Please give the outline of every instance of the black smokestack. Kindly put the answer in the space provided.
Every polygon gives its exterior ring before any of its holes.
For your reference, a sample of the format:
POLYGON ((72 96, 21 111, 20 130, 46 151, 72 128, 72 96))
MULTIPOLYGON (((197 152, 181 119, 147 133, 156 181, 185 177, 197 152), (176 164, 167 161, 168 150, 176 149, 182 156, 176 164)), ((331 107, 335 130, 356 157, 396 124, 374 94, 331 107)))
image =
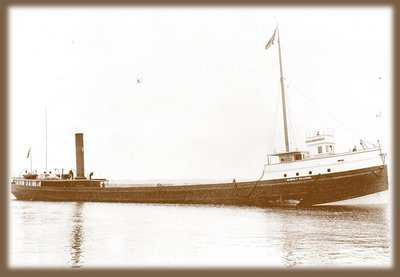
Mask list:
POLYGON ((81 133, 77 133, 75 134, 76 154, 76 162, 77 174, 76 179, 86 179, 84 175, 84 151, 83 134, 81 133))

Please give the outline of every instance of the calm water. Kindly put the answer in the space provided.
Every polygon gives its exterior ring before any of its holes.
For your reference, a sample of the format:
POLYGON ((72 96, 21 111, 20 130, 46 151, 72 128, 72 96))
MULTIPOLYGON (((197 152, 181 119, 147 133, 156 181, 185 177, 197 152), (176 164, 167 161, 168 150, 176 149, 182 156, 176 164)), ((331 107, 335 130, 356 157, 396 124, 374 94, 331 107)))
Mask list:
POLYGON ((12 267, 149 267, 234 267, 239 266, 260 267, 329 267, 358 266, 389 267, 391 263, 390 244, 390 216, 387 205, 353 206, 331 206, 308 208, 254 208, 211 206, 160 205, 141 204, 52 202, 35 202, 11 200, 10 219, 9 262, 12 267))

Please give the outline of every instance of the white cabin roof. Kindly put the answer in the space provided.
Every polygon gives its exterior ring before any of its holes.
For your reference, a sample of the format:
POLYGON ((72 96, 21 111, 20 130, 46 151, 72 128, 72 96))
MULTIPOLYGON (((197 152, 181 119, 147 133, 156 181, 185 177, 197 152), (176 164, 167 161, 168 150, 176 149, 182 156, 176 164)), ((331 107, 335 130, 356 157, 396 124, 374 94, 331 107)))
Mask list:
POLYGON ((277 153, 269 154, 269 156, 285 156, 289 155, 302 154, 306 154, 309 152, 307 151, 296 150, 294 151, 281 152, 277 153))

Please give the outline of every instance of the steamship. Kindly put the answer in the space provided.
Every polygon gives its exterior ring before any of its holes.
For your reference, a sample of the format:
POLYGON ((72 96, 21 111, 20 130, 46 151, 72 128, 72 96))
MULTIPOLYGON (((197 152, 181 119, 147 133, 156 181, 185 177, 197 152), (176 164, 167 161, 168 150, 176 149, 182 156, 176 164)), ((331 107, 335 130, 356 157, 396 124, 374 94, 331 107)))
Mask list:
POLYGON ((384 191, 388 189, 388 180, 386 158, 379 143, 369 146, 362 142, 363 149, 341 153, 335 153, 335 139, 333 133, 327 132, 317 132, 307 137, 305 141, 306 149, 301 151, 289 149, 289 144, 285 98, 284 83, 282 67, 280 41, 278 27, 266 45, 266 49, 273 45, 277 34, 280 68, 280 74, 284 135, 285 135, 285 152, 268 154, 261 178, 246 182, 237 182, 234 178, 232 182, 209 184, 171 185, 164 184, 142 185, 131 187, 114 187, 105 179, 93 179, 91 173, 86 179, 84 172, 83 133, 75 134, 76 156, 76 177, 72 171, 68 174, 38 176, 30 172, 21 177, 14 177, 11 182, 11 192, 17 199, 43 201, 84 201, 150 203, 206 204, 266 206, 275 205, 288 205, 309 206, 350 199, 384 191))

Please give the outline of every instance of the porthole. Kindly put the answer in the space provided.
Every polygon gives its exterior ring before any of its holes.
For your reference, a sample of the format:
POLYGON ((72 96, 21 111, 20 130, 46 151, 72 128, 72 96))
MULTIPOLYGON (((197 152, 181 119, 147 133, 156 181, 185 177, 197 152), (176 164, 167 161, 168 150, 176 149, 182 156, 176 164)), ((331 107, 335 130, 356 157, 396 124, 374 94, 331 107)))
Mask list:
POLYGON ((309 171, 310 176, 312 173, 312 171, 309 171))
POLYGON ((284 174, 284 177, 287 177, 287 174, 284 174))
POLYGON ((331 172, 331 169, 329 168, 328 167, 327 172, 331 172))
POLYGON ((299 173, 297 171, 296 176, 299 176, 299 173))

